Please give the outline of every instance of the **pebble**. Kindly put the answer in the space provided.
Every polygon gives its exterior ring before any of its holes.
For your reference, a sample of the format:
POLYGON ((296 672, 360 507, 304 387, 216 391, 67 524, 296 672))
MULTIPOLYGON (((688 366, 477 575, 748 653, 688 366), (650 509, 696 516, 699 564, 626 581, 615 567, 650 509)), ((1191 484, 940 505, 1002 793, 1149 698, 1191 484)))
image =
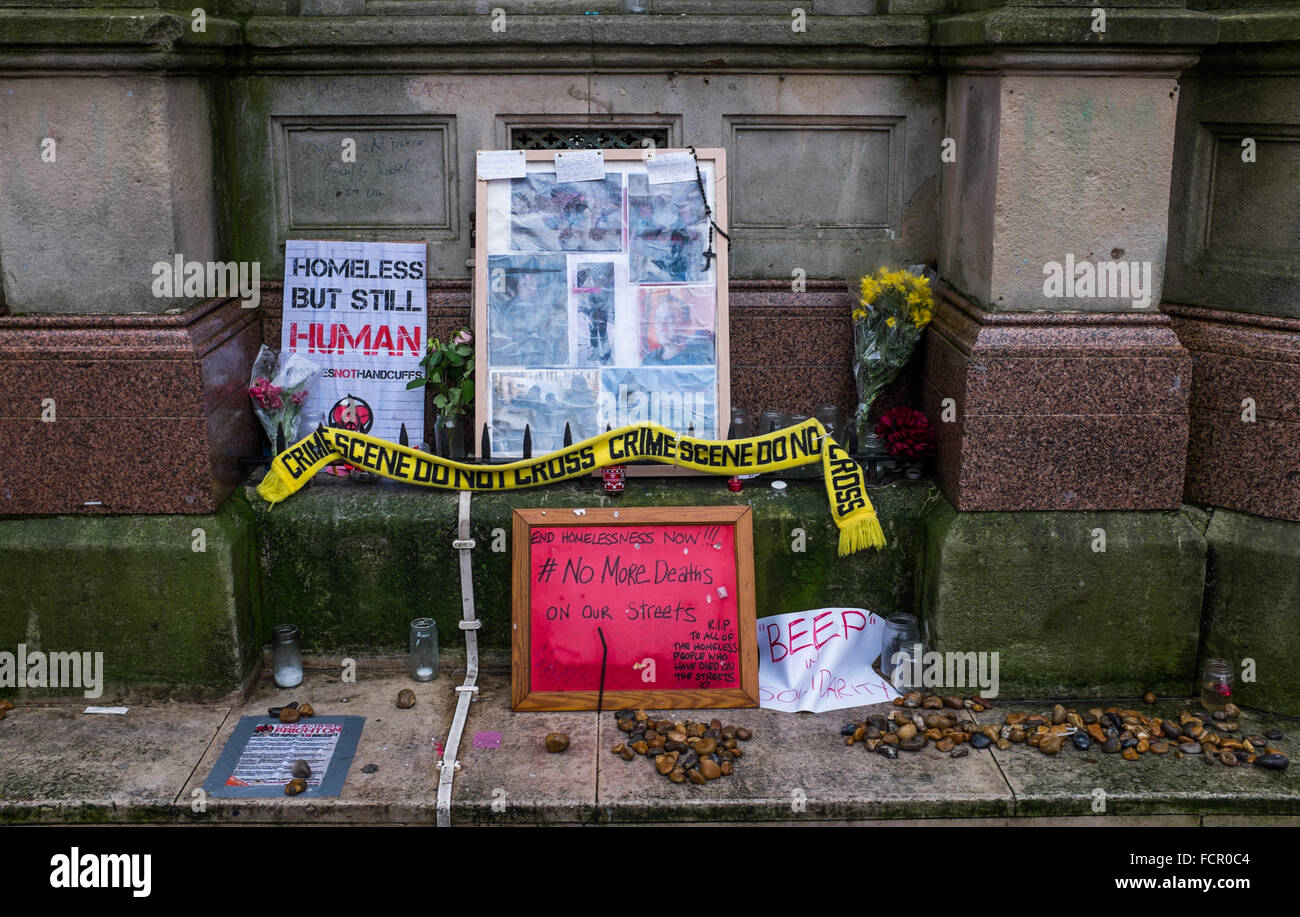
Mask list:
POLYGON ((901 705, 910 708, 915 708, 920 706, 921 699, 920 696, 920 692, 910 692, 904 696, 901 705))
POLYGON ((311 776, 311 769, 307 761, 298 758, 293 764, 291 770, 291 775, 295 778, 307 778, 311 776))
POLYGON ((926 739, 920 736, 914 736, 900 742, 899 747, 902 750, 911 752, 921 750, 928 744, 926 739))
POLYGON ((969 742, 970 746, 978 750, 986 749, 992 744, 992 740, 986 735, 982 733, 976 733, 971 735, 969 742))
MULTIPOLYGON (((544 740, 547 751, 553 753, 563 752, 570 746, 570 739, 568 735, 560 733, 549 733, 544 740)), ((643 745, 645 743, 637 743, 643 745)))
POLYGON ((1113 754, 1120 751, 1120 741, 1118 736, 1111 736, 1105 740, 1102 746, 1102 752, 1109 754, 1113 754))
MULTIPOLYGON (((649 749, 649 744, 642 740, 631 744, 631 748, 637 755, 645 755, 649 749)), ((550 736, 548 736, 548 749, 554 751, 564 751, 568 746, 568 740, 567 736, 563 736, 564 742, 564 748, 554 749, 549 749, 549 742, 550 736)))
POLYGON ((1150 744, 1150 750, 1152 753, 1161 755, 1166 754, 1169 750, 1169 743, 1166 741, 1157 741, 1150 744))
POLYGON ((628 747, 624 746, 619 754, 626 761, 632 761, 636 754, 628 747))
POLYGON ((956 748, 950 753, 950 757, 955 758, 961 758, 967 756, 969 752, 968 746, 962 745, 956 748))
POLYGON ((1060 704, 1055 704, 1052 710, 1051 718, 1054 725, 1059 725, 1064 723, 1066 714, 1065 708, 1060 704))
POLYGON ((941 709, 943 706, 943 701, 941 697, 932 695, 924 698, 921 705, 923 709, 941 709))
POLYGON ((1255 761, 1256 765, 1271 770, 1282 771, 1286 770, 1289 764, 1289 760, 1286 755, 1278 753, 1269 753, 1257 757, 1255 761))
POLYGON ((379 765, 372 763, 370 763, 361 768, 362 773, 369 774, 376 773, 379 769, 379 765))
POLYGON ((898 755, 898 751, 894 746, 887 744, 881 744, 877 750, 878 753, 890 759, 896 759, 898 755))
POLYGON ((954 742, 951 739, 945 738, 940 740, 936 743, 936 747, 939 751, 947 753, 952 751, 956 746, 954 742))
POLYGON ((15 709, 15 706, 12 701, 5 699, 0 701, 0 712, 6 712, 15 709))
POLYGON ((1077 732, 1071 737, 1074 747, 1081 751, 1088 751, 1091 747, 1091 741, 1089 735, 1082 732, 1077 732))
POLYGON ((676 755, 670 754, 664 754, 656 757, 655 762, 656 769, 661 776, 668 776, 675 767, 676 755))
POLYGON ((285 794, 290 796, 297 795, 303 792, 308 788, 305 779, 296 778, 289 781, 285 786, 284 790, 285 794))
POLYGON ((1231 719, 1235 719, 1239 717, 1241 712, 1239 707, 1233 703, 1229 702, 1224 708, 1223 711, 1227 718, 1231 719))
POLYGON ((734 771, 734 764, 729 759, 721 763, 720 768, 720 772, 722 776, 730 776, 734 771))
POLYGON ((720 765, 710 758, 705 758, 700 761, 699 771, 706 779, 711 780, 716 779, 722 776, 720 765))
POLYGON ((693 783, 700 785, 704 784, 708 781, 699 770, 691 769, 686 772, 687 778, 693 783))
POLYGON ((408 709, 414 706, 416 702, 416 697, 413 691, 409 689, 404 689, 397 694, 396 705, 399 709, 408 709))
POLYGON ((299 719, 300 715, 297 709, 292 707, 285 707, 279 711, 279 720, 286 724, 295 722, 299 719))
POLYGON ((1239 762, 1231 750, 1225 750, 1220 752, 1219 757, 1220 762, 1226 766, 1237 766, 1239 762))
POLYGON ((1062 746, 1062 738, 1059 736, 1048 736, 1041 741, 1039 745, 1039 751, 1044 754, 1053 755, 1058 753, 1062 746))
POLYGON ((1171 722, 1164 722, 1162 725, 1162 730, 1165 736, 1171 739, 1178 739, 1182 737, 1182 732, 1178 725, 1171 722))
POLYGON ((686 782, 686 777, 685 772, 679 769, 675 769, 668 774, 668 778, 671 782, 678 783, 686 782))
MULTIPOLYGON (((1265 732, 1265 737, 1270 740, 1276 741, 1284 739, 1286 735, 1280 730, 1274 729, 1265 732)), ((1263 743, 1256 743, 1262 745, 1263 743)))
POLYGON ((852 736, 859 727, 855 722, 850 724, 846 724, 839 733, 843 736, 852 736))
POLYGON ((1139 754, 1134 747, 1123 748, 1121 755, 1124 759, 1132 761, 1139 760, 1139 754))
POLYGON ((917 730, 914 724, 910 722, 898 728, 897 735, 901 743, 916 736, 917 730))
POLYGON ((1198 755, 1202 753, 1202 749, 1199 744, 1192 742, 1184 742, 1179 745, 1179 750, 1186 754, 1198 755))
POLYGON ((1153 692, 1147 691, 1143 696, 1143 700, 1146 704, 1151 705, 1157 703, 1157 696, 1153 692))
MULTIPOLYGON (((705 737, 698 741, 694 747, 694 751, 701 757, 712 754, 717 750, 718 746, 717 742, 713 738, 705 737)), ((860 736, 855 737, 860 739, 860 736)))
POLYGON ((314 709, 310 703, 303 703, 298 709, 301 717, 310 717, 314 715, 314 709))
POLYGON ((745 727, 737 727, 736 732, 736 738, 742 741, 749 741, 752 737, 752 731, 745 727))
POLYGON ((950 695, 942 698, 943 703, 945 707, 956 709, 962 709, 963 705, 962 697, 950 695))

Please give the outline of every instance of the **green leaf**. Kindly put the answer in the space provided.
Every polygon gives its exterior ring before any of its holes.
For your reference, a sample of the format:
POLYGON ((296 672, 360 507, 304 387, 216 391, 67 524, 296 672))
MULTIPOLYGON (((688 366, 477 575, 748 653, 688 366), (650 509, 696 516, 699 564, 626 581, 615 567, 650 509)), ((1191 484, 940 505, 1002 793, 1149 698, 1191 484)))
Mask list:
POLYGON ((465 357, 469 356, 472 352, 472 348, 467 345, 459 345, 456 349, 456 351, 460 356, 465 357))
POLYGON ((474 384, 472 380, 466 378, 461 385, 461 390, 464 400, 468 403, 474 398, 474 384))
POLYGON ((454 351, 448 351, 446 355, 447 362, 454 366, 462 366, 464 362, 464 358, 461 355, 454 351))
POLYGON ((435 406, 441 409, 446 407, 448 403, 447 396, 440 394, 435 397, 434 402, 435 406))
POLYGON ((406 388, 408 390, 427 385, 429 380, 426 378, 417 378, 411 380, 407 383, 406 388))
POLYGON ((459 388, 453 387, 448 390, 447 395, 449 403, 458 404, 461 399, 461 393, 459 388))

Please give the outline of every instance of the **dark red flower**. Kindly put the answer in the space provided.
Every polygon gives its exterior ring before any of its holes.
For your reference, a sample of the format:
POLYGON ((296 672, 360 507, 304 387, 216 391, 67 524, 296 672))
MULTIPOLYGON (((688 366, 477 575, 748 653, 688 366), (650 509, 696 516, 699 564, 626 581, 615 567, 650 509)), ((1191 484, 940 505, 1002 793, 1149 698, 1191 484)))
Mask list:
POLYGON ((924 414, 909 407, 899 406, 888 410, 883 413, 875 429, 876 434, 883 439, 890 454, 908 458, 922 458, 935 450, 935 432, 924 414))

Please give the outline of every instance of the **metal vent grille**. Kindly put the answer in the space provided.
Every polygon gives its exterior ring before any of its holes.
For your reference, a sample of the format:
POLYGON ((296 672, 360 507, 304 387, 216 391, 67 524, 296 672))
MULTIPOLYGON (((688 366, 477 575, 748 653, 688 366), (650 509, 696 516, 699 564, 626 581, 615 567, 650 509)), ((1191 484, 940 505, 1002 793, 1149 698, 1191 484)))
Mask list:
POLYGON ((650 140, 655 148, 665 148, 669 146, 667 129, 613 129, 591 130, 579 128, 547 128, 543 129, 514 129, 511 133, 512 149, 521 150, 608 149, 641 149, 647 147, 646 140, 650 140))

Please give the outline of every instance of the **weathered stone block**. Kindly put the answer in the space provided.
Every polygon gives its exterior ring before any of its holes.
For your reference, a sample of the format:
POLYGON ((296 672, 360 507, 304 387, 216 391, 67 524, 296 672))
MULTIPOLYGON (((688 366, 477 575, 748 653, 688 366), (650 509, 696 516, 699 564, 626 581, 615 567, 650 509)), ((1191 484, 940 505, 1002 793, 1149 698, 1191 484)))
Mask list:
MULTIPOLYGON (((0 520, 0 650, 13 653, 21 642, 29 651, 103 653, 104 700, 129 691, 129 696, 164 694, 174 698, 201 699, 224 695, 239 687, 256 659, 256 554, 250 516, 237 502, 231 501, 216 514, 203 516, 50 517, 0 520)), ((83 690, 27 688, 24 696, 81 695, 83 690)))
POLYGON ((1205 628, 1201 659, 1217 657, 1228 660, 1236 671, 1238 703, 1293 716, 1300 715, 1300 672, 1294 662, 1300 654, 1300 523, 1262 517, 1215 508, 1205 535, 1210 548, 1205 607, 1205 628), (1254 681, 1244 680, 1246 660, 1254 660, 1254 681))
POLYGON ((1137 696, 1150 689, 1165 696, 1190 691, 1194 679, 1206 558, 1203 512, 1189 508, 1170 512, 1074 512, 959 513, 943 500, 926 516, 917 588, 921 615, 929 625, 938 652, 998 652, 1000 693, 1004 697, 1078 697, 1137 696))

